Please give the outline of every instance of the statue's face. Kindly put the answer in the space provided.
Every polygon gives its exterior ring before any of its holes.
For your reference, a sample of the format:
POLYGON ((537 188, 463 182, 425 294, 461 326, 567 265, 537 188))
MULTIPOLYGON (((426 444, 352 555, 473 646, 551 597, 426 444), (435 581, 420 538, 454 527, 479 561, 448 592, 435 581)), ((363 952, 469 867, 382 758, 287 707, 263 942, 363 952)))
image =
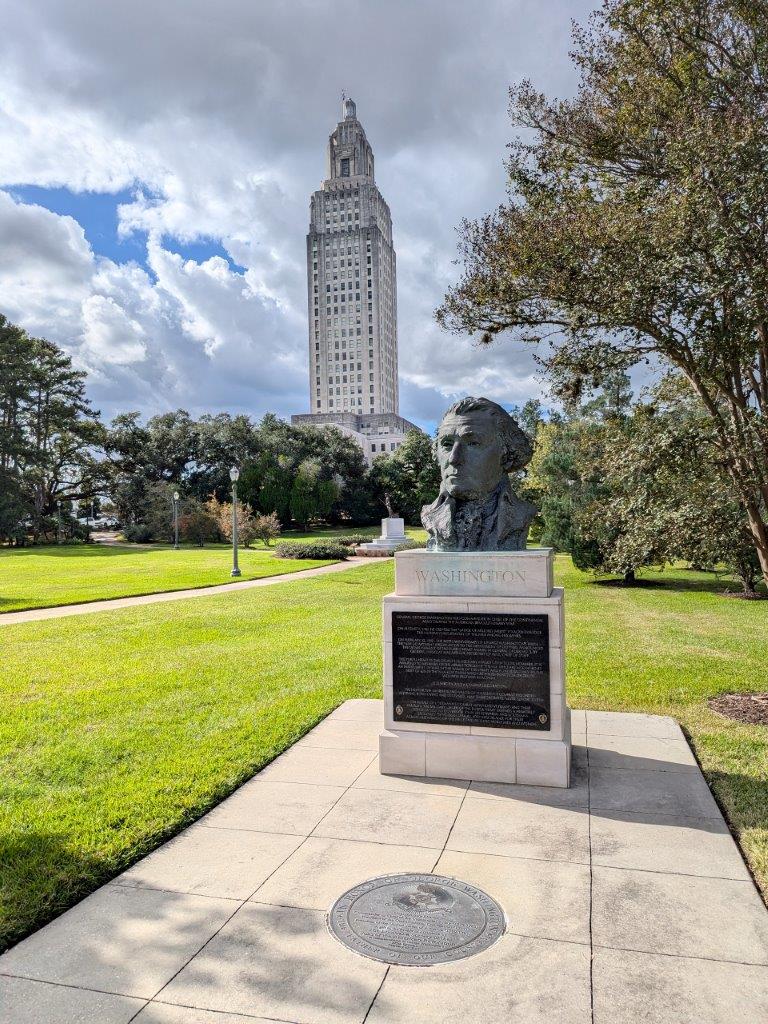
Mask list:
POLYGON ((445 418, 439 426, 437 442, 437 454, 443 482, 442 487, 452 497, 462 500, 478 500, 492 492, 504 476, 502 443, 494 424, 492 415, 484 410, 445 418))

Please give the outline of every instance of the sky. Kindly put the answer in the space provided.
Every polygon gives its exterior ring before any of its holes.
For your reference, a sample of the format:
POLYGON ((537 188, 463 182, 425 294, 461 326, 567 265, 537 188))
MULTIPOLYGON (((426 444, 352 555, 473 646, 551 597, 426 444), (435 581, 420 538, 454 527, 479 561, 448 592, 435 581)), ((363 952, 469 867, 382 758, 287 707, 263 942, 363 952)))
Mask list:
POLYGON ((323 181, 326 139, 341 116, 341 91, 352 97, 375 154, 377 183, 391 209, 398 266, 398 319, 401 415, 429 429, 453 399, 480 393, 509 406, 546 395, 530 349, 501 341, 489 349, 438 328, 433 312, 457 277, 457 229, 464 217, 477 218, 504 201, 508 86, 527 78, 548 95, 570 95, 576 78, 568 57, 572 18, 583 23, 594 3, 572 0, 162 0, 110 0, 0 0, 0 312, 32 333, 58 342, 88 374, 88 395, 106 419, 132 409, 146 416, 170 410, 290 415, 308 410, 305 241, 310 195, 323 181))

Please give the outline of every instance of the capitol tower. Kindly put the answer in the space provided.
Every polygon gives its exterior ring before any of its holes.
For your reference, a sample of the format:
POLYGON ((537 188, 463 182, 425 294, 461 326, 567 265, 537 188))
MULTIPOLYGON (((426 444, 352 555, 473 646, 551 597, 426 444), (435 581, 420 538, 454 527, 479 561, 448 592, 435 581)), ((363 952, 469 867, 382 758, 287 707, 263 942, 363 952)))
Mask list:
POLYGON ((325 180, 310 199, 310 225, 306 240, 307 253, 310 414, 292 416, 293 424, 335 425, 358 441, 368 459, 396 450, 408 429, 418 429, 399 415, 396 270, 390 211, 374 180, 374 155, 351 99, 342 100, 342 119, 328 138, 325 180))

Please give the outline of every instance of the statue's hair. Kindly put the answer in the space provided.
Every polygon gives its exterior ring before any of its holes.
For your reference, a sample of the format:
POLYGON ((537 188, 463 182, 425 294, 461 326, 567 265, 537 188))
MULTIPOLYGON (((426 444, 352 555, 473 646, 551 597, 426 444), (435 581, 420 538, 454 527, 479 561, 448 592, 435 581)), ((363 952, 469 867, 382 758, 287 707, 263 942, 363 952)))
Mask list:
POLYGON ((473 412, 487 412, 492 416, 503 443, 504 471, 509 472, 522 468, 530 461, 533 452, 531 443, 527 436, 520 428, 512 416, 498 404, 486 398, 477 398, 468 396, 453 404, 443 415, 443 420, 451 416, 458 416, 473 412))

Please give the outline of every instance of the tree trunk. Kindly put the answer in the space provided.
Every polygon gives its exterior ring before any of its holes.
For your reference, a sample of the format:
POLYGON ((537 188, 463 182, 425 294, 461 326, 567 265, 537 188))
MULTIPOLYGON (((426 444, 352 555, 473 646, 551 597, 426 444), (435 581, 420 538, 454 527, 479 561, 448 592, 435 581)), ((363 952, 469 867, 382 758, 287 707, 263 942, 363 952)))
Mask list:
POLYGON ((768 527, 765 522, 761 519, 757 507, 750 503, 747 506, 747 513, 750 531, 754 540, 755 547, 760 565, 763 578, 768 587, 768 527))
POLYGON ((635 570, 628 570, 624 575, 623 581, 625 586, 634 586, 636 582, 635 570))

